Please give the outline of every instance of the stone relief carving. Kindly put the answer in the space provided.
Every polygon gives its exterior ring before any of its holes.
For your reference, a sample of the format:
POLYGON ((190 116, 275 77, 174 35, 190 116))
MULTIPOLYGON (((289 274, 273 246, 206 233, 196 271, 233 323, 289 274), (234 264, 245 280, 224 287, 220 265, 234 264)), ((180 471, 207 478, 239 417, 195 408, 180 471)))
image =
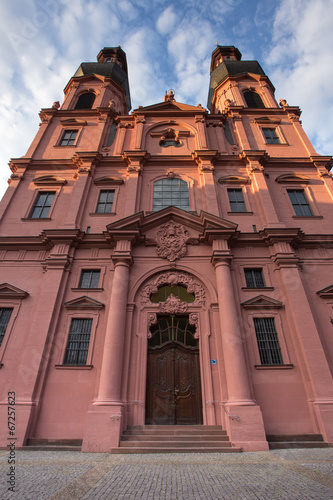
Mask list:
POLYGON ((157 323, 157 314, 155 313, 149 313, 148 315, 148 319, 147 324, 148 330, 147 332, 148 338, 152 338, 152 335, 150 331, 150 327, 155 324, 157 323))
POLYGON ((191 304, 194 306, 205 306, 205 291, 201 284, 196 281, 194 277, 184 272, 178 271, 169 271, 160 274, 156 276, 148 282, 148 284, 144 286, 141 292, 141 304, 144 305, 150 304, 150 296, 158 291, 158 288, 164 285, 184 285, 187 289, 188 293, 193 293, 195 297, 195 301, 191 304))
POLYGON ((172 294, 170 294, 170 295, 165 302, 160 302, 159 304, 159 308, 160 312, 171 314, 179 314, 184 313, 186 312, 188 308, 188 304, 185 302, 183 302, 177 297, 172 294))
POLYGON ((197 313, 191 313, 189 316, 189 322, 190 324, 195 326, 196 330, 196 332, 194 336, 195 339, 198 339, 199 337, 199 314, 197 313))
POLYGON ((155 236, 157 244, 156 250, 158 255, 162 258, 165 258, 172 262, 179 258, 186 256, 186 242, 188 238, 188 232, 183 225, 174 223, 175 222, 171 221, 167 223, 160 226, 155 236))

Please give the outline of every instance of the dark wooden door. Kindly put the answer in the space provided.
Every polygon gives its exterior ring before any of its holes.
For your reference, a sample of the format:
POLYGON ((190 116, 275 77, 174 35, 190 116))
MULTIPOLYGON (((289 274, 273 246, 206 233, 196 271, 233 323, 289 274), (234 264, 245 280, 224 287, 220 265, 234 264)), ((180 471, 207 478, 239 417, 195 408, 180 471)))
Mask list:
POLYGON ((148 349, 147 383, 146 406, 146 424, 169 425, 202 424, 202 417, 201 388, 199 362, 199 349, 196 347, 185 346, 177 342, 169 342, 160 346, 148 349))

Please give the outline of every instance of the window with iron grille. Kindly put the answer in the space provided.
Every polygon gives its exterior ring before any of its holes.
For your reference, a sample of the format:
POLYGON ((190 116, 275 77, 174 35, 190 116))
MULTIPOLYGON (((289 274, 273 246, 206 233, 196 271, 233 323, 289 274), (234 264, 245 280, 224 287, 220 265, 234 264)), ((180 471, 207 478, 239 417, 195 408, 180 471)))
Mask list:
POLYGON ((157 211, 170 206, 174 206, 184 210, 189 211, 190 209, 189 199, 188 184, 183 180, 174 178, 174 179, 165 178, 157 181, 154 184, 153 211, 157 211))
POLYGON ((246 286, 249 288, 261 288, 265 287, 265 283, 264 281, 262 269, 258 268, 260 269, 245 269, 244 272, 245 272, 246 286))
POLYGON ((92 325, 92 319, 72 319, 69 335, 68 342, 66 350, 64 364, 67 365, 82 365, 86 364, 88 351, 89 347, 90 337, 92 325))
POLYGON ((100 271, 98 270, 83 270, 81 274, 79 288, 98 288, 100 275, 100 271))
POLYGON ((258 345, 261 363, 263 365, 282 365, 283 363, 280 346, 279 344, 274 318, 254 318, 254 323, 258 345))
POLYGON ((72 146, 75 144, 75 140, 78 132, 77 130, 66 130, 63 135, 60 144, 60 146, 72 146))
POLYGON ((0 347, 1 345, 7 328, 13 309, 11 308, 0 308, 0 347))
POLYGON ((228 194, 231 212, 247 212, 244 200, 243 193, 242 189, 228 189, 228 194))
POLYGON ((291 202, 293 206, 296 216, 312 216, 313 214, 310 206, 307 200, 303 189, 295 189, 293 190, 288 190, 288 194, 291 202))
POLYGON ((281 142, 279 135, 277 133, 275 128, 262 128, 263 133, 267 144, 280 144, 281 142))
POLYGON ((115 190, 101 190, 99 196, 96 212, 99 213, 111 213, 113 205, 114 199, 115 190))
POLYGON ((47 218, 52 204, 55 196, 55 192, 50 192, 42 191, 38 193, 37 199, 32 210, 30 214, 30 218, 47 218))

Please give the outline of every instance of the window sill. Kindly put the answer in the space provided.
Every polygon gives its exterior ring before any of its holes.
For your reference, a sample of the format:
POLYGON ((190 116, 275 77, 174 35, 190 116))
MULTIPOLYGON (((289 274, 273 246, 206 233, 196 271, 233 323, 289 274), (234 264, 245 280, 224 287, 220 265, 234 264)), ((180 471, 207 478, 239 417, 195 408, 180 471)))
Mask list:
POLYGON ((227 214, 230 215, 243 215, 241 216, 248 215, 253 215, 253 212, 252 211, 242 212, 236 212, 228 211, 227 214))
POLYGON ((270 370, 279 369, 279 370, 283 369, 283 370, 295 368, 293 364, 285 364, 283 365, 254 365, 254 367, 258 370, 270 370))
POLYGON ((244 291, 273 291, 274 289, 274 287, 242 287, 241 289, 244 291))
POLYGON ((76 143, 75 145, 65 145, 57 144, 52 147, 59 148, 74 148, 76 147, 76 143))
POLYGON ((29 218, 21 218, 22 221, 48 221, 53 220, 49 217, 45 218, 33 218, 27 217, 29 218))
POLYGON ((323 219, 323 216, 318 215, 306 216, 301 216, 293 215, 292 218, 297 219, 312 219, 310 220, 317 219, 323 219))
POLYGON ((82 291, 93 292, 99 292, 104 291, 104 288, 71 288, 72 291, 77 291, 84 292, 82 291))
POLYGON ((116 214, 116 212, 108 212, 102 213, 92 212, 94 213, 89 213, 89 216, 115 216, 116 214))
POLYGON ((54 365, 56 369, 67 370, 65 369, 74 370, 91 370, 93 367, 93 365, 54 365))

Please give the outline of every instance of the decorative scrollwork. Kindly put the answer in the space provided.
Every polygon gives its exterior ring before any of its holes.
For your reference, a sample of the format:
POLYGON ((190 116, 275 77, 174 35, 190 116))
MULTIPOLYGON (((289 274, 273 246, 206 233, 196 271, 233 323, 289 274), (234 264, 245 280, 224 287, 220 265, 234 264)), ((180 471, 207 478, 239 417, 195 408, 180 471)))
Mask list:
POLYGON ((156 246, 157 254, 163 258, 167 258, 171 262, 186 255, 186 243, 188 236, 188 232, 185 227, 180 224, 176 224, 172 221, 167 223, 160 226, 156 234, 157 248, 156 246))
POLYGON ((188 292, 189 293, 193 293, 195 297, 195 301, 191 305, 198 306, 205 306, 205 291, 201 284, 194 279, 194 277, 185 272, 177 271, 169 271, 160 274, 151 279, 143 288, 141 292, 141 305, 150 304, 150 296, 158 291, 158 288, 164 285, 169 285, 174 286, 178 284, 186 287, 188 292))
POLYGON ((187 302, 183 302, 177 297, 172 294, 171 293, 165 302, 160 302, 159 307, 160 311, 164 313, 173 314, 181 314, 187 312, 188 306, 187 302))

